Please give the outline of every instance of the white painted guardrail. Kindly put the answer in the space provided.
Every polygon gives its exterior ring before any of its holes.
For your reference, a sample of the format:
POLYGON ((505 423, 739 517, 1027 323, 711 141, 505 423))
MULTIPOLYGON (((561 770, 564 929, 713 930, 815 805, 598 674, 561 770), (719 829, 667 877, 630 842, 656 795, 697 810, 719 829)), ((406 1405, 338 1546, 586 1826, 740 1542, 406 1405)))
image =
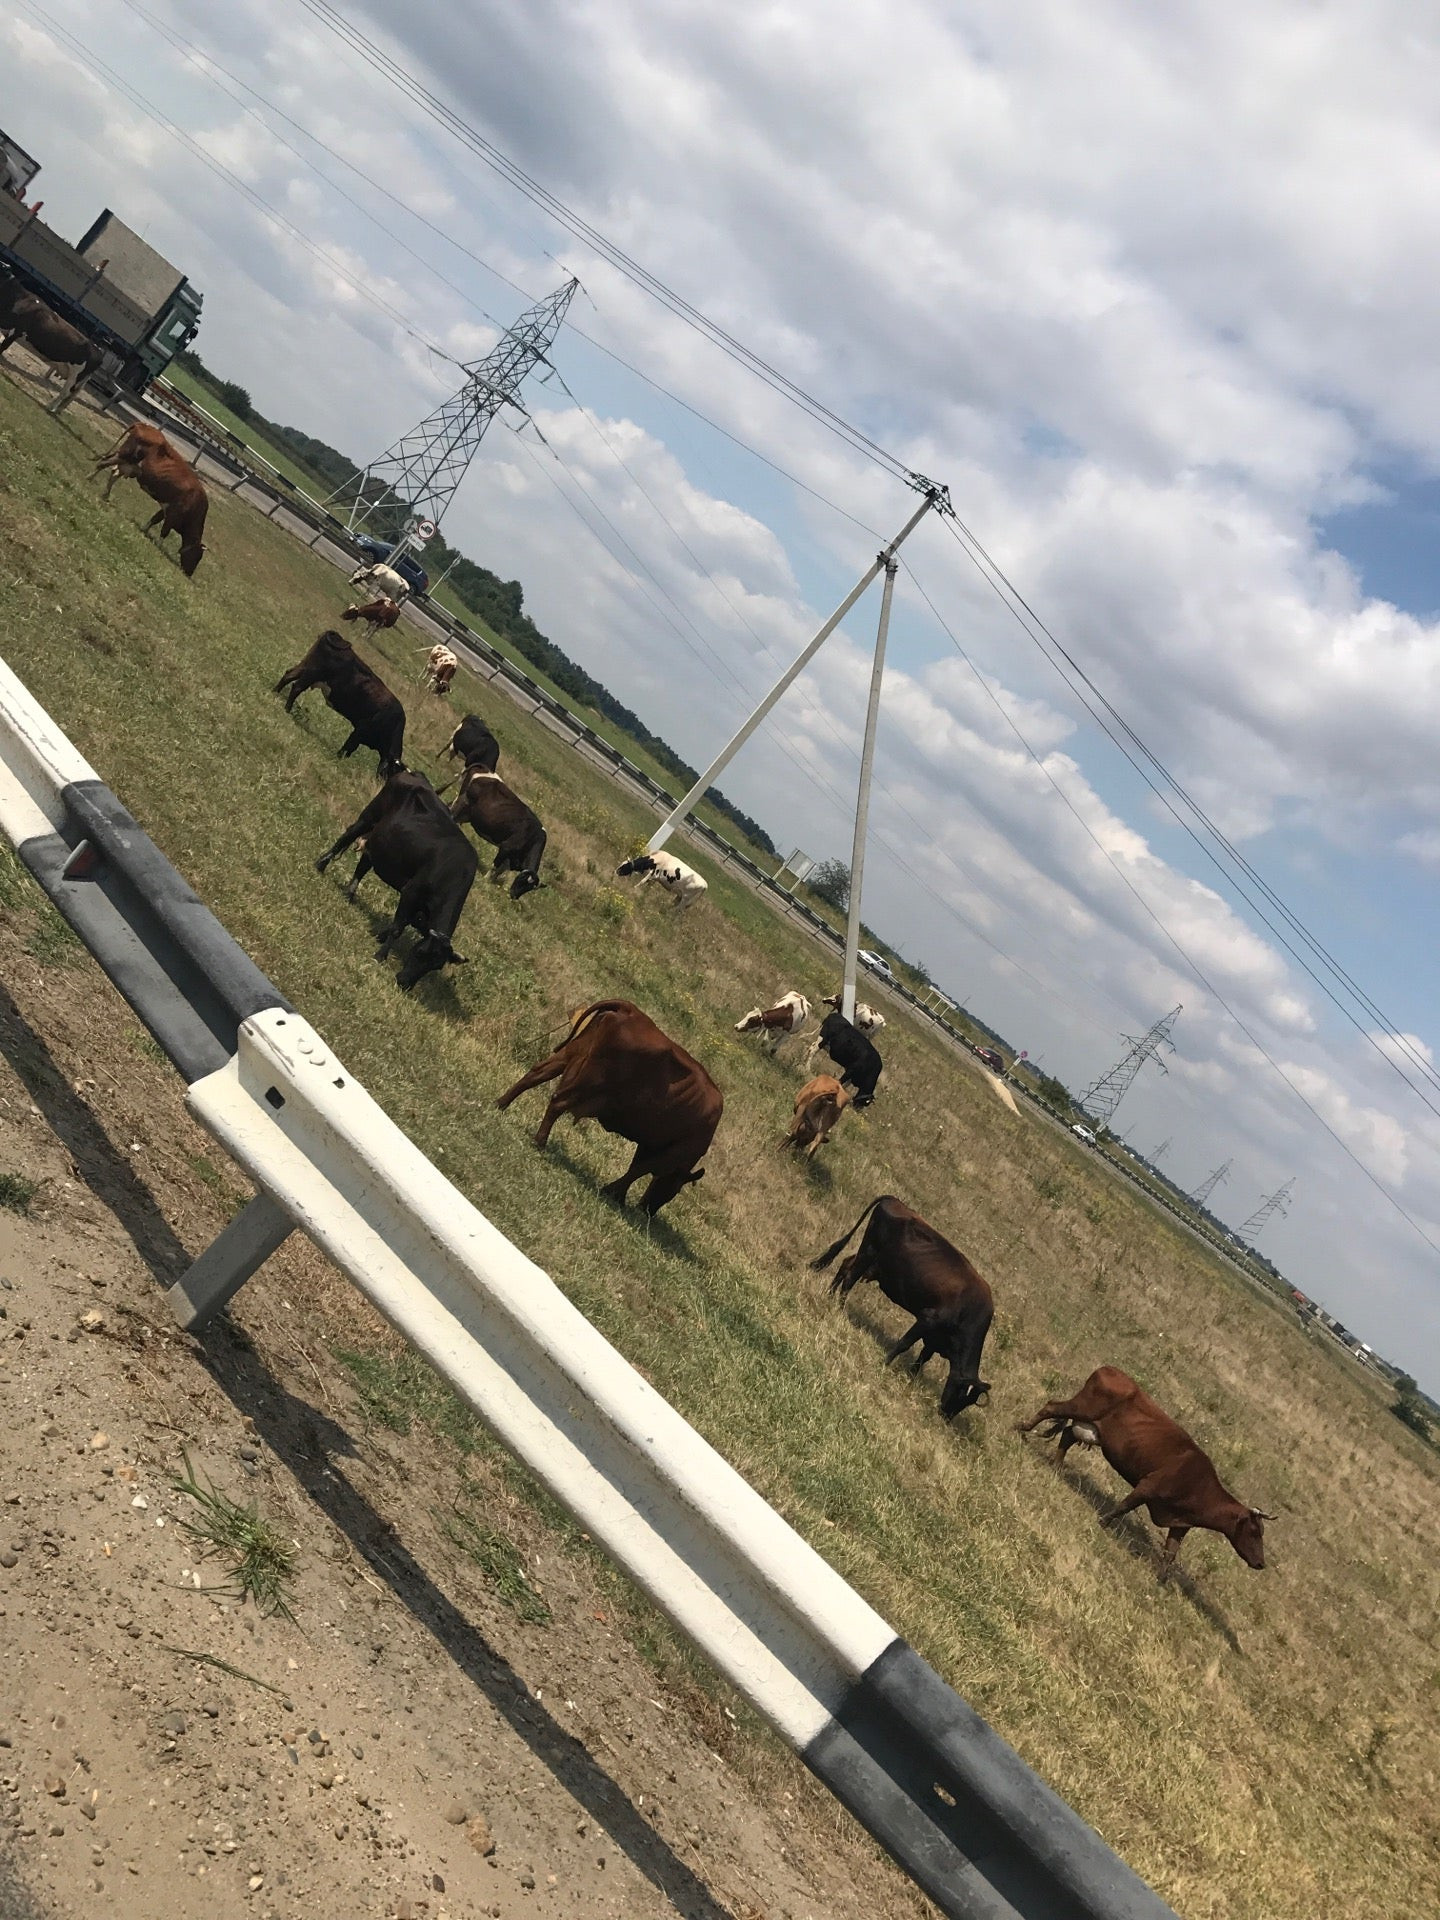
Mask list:
POLYGON ((664 1610, 952 1920, 1173 1920, 1170 1910, 611 1346, 540 1269, 498 1232, 393 1123, 223 929, 14 675, 0 661, 0 828, 187 1079, 189 1108, 254 1180, 259 1193, 170 1292, 180 1322, 200 1327, 296 1226, 309 1235, 642 1589, 664 1610))

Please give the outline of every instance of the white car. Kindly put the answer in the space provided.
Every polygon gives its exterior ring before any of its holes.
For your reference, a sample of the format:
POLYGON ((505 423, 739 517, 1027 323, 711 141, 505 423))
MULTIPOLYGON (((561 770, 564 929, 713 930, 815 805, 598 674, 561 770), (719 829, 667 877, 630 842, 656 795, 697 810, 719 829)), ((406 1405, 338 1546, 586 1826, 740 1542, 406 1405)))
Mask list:
POLYGON ((1082 1124, 1075 1122, 1072 1126, 1071 1131, 1087 1143, 1091 1145, 1097 1145, 1097 1138, 1094 1132, 1082 1124))
POLYGON ((857 952, 858 960, 890 984, 896 984, 893 972, 886 960, 879 954, 863 949, 857 952))

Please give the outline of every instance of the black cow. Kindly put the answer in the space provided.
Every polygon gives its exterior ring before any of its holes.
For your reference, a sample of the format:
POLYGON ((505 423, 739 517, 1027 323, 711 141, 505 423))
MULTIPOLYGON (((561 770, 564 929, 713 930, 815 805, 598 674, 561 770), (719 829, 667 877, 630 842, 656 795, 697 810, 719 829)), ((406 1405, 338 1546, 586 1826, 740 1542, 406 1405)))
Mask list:
POLYGON ((284 673, 273 690, 278 693, 289 688, 285 710, 291 711, 298 696, 316 685, 324 685, 326 704, 351 723, 352 733, 339 750, 339 758, 351 755, 362 745, 376 751, 382 779, 401 771, 406 717, 402 705, 342 635, 332 629, 320 634, 303 659, 284 673))
POLYGON ((497 848, 490 876, 492 883, 501 885, 507 872, 515 873, 510 896, 516 900, 542 885, 538 871, 548 838, 537 816, 496 774, 467 763, 451 813, 457 823, 470 825, 479 836, 497 848))
POLYGON ((874 1278, 888 1298, 915 1316, 913 1326, 886 1352, 886 1366, 921 1341, 921 1351, 911 1370, 917 1374, 935 1352, 949 1361, 950 1371, 940 1399, 940 1413, 947 1421, 989 1392, 989 1384, 978 1377, 983 1348, 993 1317, 992 1291, 967 1258, 923 1219, 894 1196, 880 1196, 867 1207, 851 1229, 810 1264, 816 1272, 828 1267, 869 1217, 858 1251, 843 1262, 828 1290, 844 1299, 859 1282, 874 1278))
POLYGON ((407 925, 414 928, 418 937, 396 980, 402 990, 409 991, 422 977, 448 964, 468 964, 450 943, 480 864, 473 847, 422 774, 402 770, 390 776, 378 794, 315 865, 322 874, 335 857, 361 837, 365 843, 347 894, 352 901, 361 880, 372 867, 398 895, 392 923, 382 936, 375 958, 383 961, 407 925))
POLYGON ((492 773, 497 770, 500 753, 499 743, 486 724, 477 715, 467 714, 456 728, 443 752, 460 759, 467 770, 473 767, 492 773))
POLYGON ((873 1042, 836 1010, 826 1016, 811 1050, 810 1059, 819 1051, 826 1052, 841 1070, 840 1079, 854 1089, 854 1105, 858 1110, 871 1104, 883 1067, 882 1057, 873 1042))

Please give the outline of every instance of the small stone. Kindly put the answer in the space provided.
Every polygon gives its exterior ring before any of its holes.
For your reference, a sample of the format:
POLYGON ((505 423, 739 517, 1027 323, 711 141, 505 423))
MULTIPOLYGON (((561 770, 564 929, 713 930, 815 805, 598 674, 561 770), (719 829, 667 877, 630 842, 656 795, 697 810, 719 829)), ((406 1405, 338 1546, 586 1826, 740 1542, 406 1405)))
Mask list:
POLYGON ((182 1735, 188 1731, 188 1723, 184 1715, 178 1711, 173 1711, 162 1716, 160 1723, 161 1727, 164 1731, 178 1735, 182 1735))
POLYGON ((98 1431, 92 1435, 89 1444, 90 1450, 101 1451, 107 1448, 110 1444, 109 1436, 102 1431, 98 1431))
POLYGON ((79 1810, 86 1820, 93 1822, 96 1817, 96 1807, 93 1801, 86 1801, 81 1803, 79 1810))
POLYGON ((67 1790, 65 1779, 58 1775, 46 1776, 44 1783, 44 1791, 50 1796, 58 1799, 65 1797, 67 1790))
POLYGON ((131 1503, 133 1509, 148 1510, 148 1498, 142 1493, 134 1496, 131 1503))
POLYGON ((450 1803, 445 1810, 444 1817, 448 1823, 457 1826, 465 1826, 469 1817, 467 1810, 463 1803, 457 1800, 450 1803))
POLYGON ((443 1894, 446 1890, 444 1878, 437 1872, 431 1874, 431 1886, 433 1891, 443 1894))
POLYGON ((253 1463, 259 1460, 259 1451, 254 1445, 244 1444, 238 1448, 239 1457, 243 1462, 253 1463))
POLYGON ((328 1790, 334 1786, 336 1777, 333 1771, 327 1769, 320 1772, 316 1777, 321 1788, 328 1790))
POLYGON ((50 1838, 63 1836, 65 1830, 63 1824, 56 1822, 51 1824, 48 1830, 50 1838))
POLYGON ((535 1878, 533 1874, 528 1872, 521 1875, 519 1879, 519 1884, 523 1890, 534 1890, 536 1883, 535 1878))
POLYGON ((260 1890, 264 1883, 262 1874, 257 1873, 250 1876, 247 1884, 250 1891, 254 1892, 260 1890))
POLYGON ((79 1316, 78 1325, 82 1331, 89 1333, 99 1333, 105 1329, 106 1323, 104 1315, 94 1308, 87 1310, 79 1316))
POLYGON ((9 1569, 14 1568, 18 1563, 18 1555, 12 1550, 0 1551, 0 1566, 9 1569))
POLYGON ((547 1876, 546 1883, 547 1887, 555 1887, 558 1883, 558 1876, 551 1874, 547 1876))

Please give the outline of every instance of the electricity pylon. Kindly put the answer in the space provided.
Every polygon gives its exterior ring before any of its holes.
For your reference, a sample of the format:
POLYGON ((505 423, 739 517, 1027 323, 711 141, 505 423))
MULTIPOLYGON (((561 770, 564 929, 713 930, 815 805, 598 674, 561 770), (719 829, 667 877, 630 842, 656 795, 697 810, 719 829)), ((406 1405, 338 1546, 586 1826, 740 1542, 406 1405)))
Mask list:
POLYGON ((1267 1222, 1278 1213, 1282 1218, 1287 1217, 1295 1178, 1291 1177, 1280 1189, 1263 1199, 1257 1208, 1238 1230, 1241 1239, 1250 1240, 1257 1236, 1267 1222))
POLYGON ((1178 1005, 1142 1036, 1123 1036, 1129 1043, 1128 1051, 1119 1062, 1081 1095, 1079 1105, 1100 1126, 1109 1127, 1120 1102, 1145 1063, 1152 1060, 1165 1072, 1164 1061, 1159 1057, 1162 1046, 1174 1050, 1169 1034, 1183 1006, 1178 1005))
POLYGON ((483 360, 466 367, 465 385, 329 498, 348 514, 346 525, 352 532, 374 517, 375 531, 398 540, 410 521, 427 521, 438 527, 492 420, 504 406, 518 406, 522 382, 537 364, 544 362, 579 283, 573 278, 521 316, 483 360))
POLYGON ((1204 1207, 1217 1186, 1228 1179, 1233 1160, 1228 1160, 1209 1174, 1189 1197, 1195 1207, 1204 1207))

